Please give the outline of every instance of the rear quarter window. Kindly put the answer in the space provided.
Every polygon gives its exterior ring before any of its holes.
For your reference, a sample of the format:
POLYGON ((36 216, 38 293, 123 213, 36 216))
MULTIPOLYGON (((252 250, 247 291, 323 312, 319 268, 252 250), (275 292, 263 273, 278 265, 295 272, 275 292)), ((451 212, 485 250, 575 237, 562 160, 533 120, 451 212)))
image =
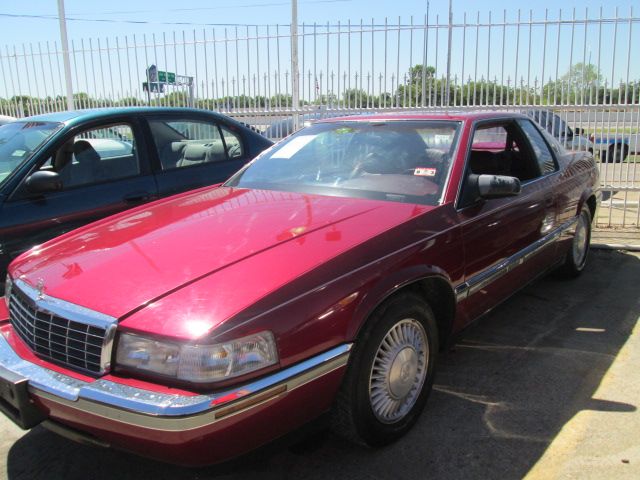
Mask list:
POLYGON ((529 142, 536 156, 541 171, 543 175, 557 171, 557 166, 552 153, 540 130, 529 120, 519 119, 518 122, 529 142))

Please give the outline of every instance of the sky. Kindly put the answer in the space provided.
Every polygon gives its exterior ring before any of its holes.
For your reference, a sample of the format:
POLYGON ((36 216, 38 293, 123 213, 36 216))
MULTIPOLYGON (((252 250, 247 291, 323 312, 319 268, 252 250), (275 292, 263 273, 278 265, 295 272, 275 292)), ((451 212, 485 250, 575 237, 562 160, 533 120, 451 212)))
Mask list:
MULTIPOLYGON (((544 41, 542 25, 535 27, 529 38, 526 26, 518 33, 511 27, 506 30, 503 55, 501 29, 455 29, 453 41, 452 75, 476 78, 487 75, 502 82, 519 80, 533 82, 544 74, 545 80, 564 73, 572 63, 593 57, 594 64, 599 54, 604 77, 640 79, 640 62, 627 62, 630 41, 634 46, 640 43, 640 25, 633 23, 631 36, 627 24, 618 27, 615 53, 612 57, 614 26, 605 24, 599 34, 597 24, 590 25, 587 31, 577 28, 571 39, 569 26, 564 26, 560 38, 551 27, 547 33, 547 54, 542 55, 540 46, 544 41)), ((247 25, 290 25, 291 3, 287 0, 194 0, 187 2, 160 0, 112 0, 108 1, 65 0, 69 39, 77 45, 84 41, 101 39, 103 48, 108 39, 114 45, 117 36, 122 44, 124 36, 172 38, 174 31, 178 38, 189 38, 215 28, 219 36, 225 27, 233 33, 236 24, 242 33, 247 25)), ((400 16, 402 24, 423 22, 429 5, 429 23, 447 23, 448 1, 388 0, 383 1, 349 0, 298 0, 298 21, 311 31, 314 21, 321 27, 327 23, 345 25, 349 19, 354 24, 364 23, 397 24, 400 16)), ((577 19, 585 18, 586 8, 590 19, 599 19, 601 6, 604 18, 622 17, 629 17, 630 7, 638 2, 619 0, 536 0, 487 1, 453 0, 453 23, 475 22, 478 17, 483 24, 491 11, 493 22, 500 21, 507 7, 507 22, 515 22, 520 8, 521 20, 557 19, 562 6, 562 20, 570 19, 574 13, 577 19)), ((5 0, 0 4, 0 57, 8 51, 39 50, 38 42, 60 42, 57 14, 57 0, 30 0, 26 2, 9 2, 5 0)), ((141 64, 159 63, 160 68, 198 77, 202 89, 213 87, 212 72, 208 72, 205 81, 201 66, 204 55, 211 56, 210 50, 201 53, 163 52, 148 53, 135 65, 127 83, 120 81, 122 97, 129 90, 139 90, 141 64)), ((408 47, 408 32, 404 32, 399 47, 392 31, 388 42, 390 64, 385 81, 389 83, 396 70, 401 77, 410 64, 422 63, 420 34, 417 30, 408 47)), ((328 89, 327 72, 345 75, 345 41, 341 46, 342 64, 337 64, 335 38, 328 51, 323 54, 325 38, 319 37, 320 66, 311 64, 312 48, 311 37, 302 51, 306 56, 305 75, 311 70, 317 82, 317 71, 324 74, 324 89, 328 89)), ((228 77, 237 76, 238 89, 243 76, 249 78, 258 70, 264 75, 264 58, 251 57, 239 49, 228 77)), ((73 66, 77 90, 109 94, 106 83, 117 84, 119 80, 91 79, 83 71, 82 58, 73 66)), ((446 29, 440 29, 437 50, 435 33, 429 37, 427 64, 436 66, 439 76, 446 69, 446 29)), ((363 72, 376 71, 376 77, 382 73, 382 33, 376 33, 374 66, 369 61, 371 46, 367 37, 363 41, 365 53, 363 72)), ((50 81, 46 77, 34 87, 46 91, 47 82, 55 92, 62 88, 62 82, 53 74, 50 81)), ((13 74, 22 93, 26 93, 23 79, 18 78, 24 68, 39 69, 38 64, 16 65, 13 74)), ((314 87, 305 84, 308 96, 313 94, 314 87)), ((122 65, 119 75, 123 76, 130 67, 122 65)), ((389 92, 391 87, 380 84, 375 87, 389 92)), ((111 58, 104 58, 105 62, 117 61, 113 53, 111 58)), ((5 79, 5 90, 10 93, 9 82, 5 79)), ((352 58, 357 63, 357 45, 352 58)), ((352 76, 357 67, 352 66, 348 76, 352 76)), ((261 47, 260 57, 265 56, 265 47, 261 47)), ((218 45, 218 57, 223 53, 218 45)))
MULTIPOLYGON (((69 20, 68 27, 70 39, 100 35, 128 35, 197 27, 203 24, 290 24, 290 2, 285 0, 194 0, 187 2, 178 2, 166 0, 111 0, 107 2, 91 0, 65 0, 65 8, 69 20), (119 23, 121 21, 151 22, 147 23, 119 23), (109 22, 79 21, 101 19, 109 22), (167 25, 162 23, 185 23, 178 25, 167 25)), ((420 19, 425 13, 428 2, 431 16, 439 15, 444 21, 448 12, 448 0, 382 0, 298 0, 299 22, 320 23, 365 19, 395 19, 399 16, 408 19, 411 15, 420 19)), ((583 16, 587 7, 593 16, 603 6, 605 16, 613 17, 617 6, 621 15, 628 15, 630 7, 638 2, 619 0, 537 0, 533 2, 529 0, 453 0, 454 22, 461 22, 463 13, 474 15, 479 11, 482 15, 491 10, 496 15, 506 8, 515 15, 519 8, 525 16, 531 8, 535 17, 542 18, 548 8, 550 18, 557 18, 559 8, 563 9, 564 16, 570 16, 572 9, 576 9, 578 16, 583 16)), ((59 39, 58 23, 51 19, 0 16, 0 45, 59 39)), ((57 16, 57 0, 32 0, 20 2, 11 2, 4 0, 0 8, 0 14, 57 16)))

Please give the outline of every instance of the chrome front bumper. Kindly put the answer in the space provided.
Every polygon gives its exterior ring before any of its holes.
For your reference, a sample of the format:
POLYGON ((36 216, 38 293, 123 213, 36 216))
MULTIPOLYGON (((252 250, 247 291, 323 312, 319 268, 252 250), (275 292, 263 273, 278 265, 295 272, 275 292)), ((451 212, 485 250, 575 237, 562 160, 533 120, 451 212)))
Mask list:
POLYGON ((192 395, 165 394, 137 388, 103 379, 87 382, 47 369, 23 359, 17 355, 4 336, 0 334, 0 377, 21 377, 27 380, 29 393, 40 398, 102 417, 142 427, 167 431, 180 431, 198 428, 239 413, 283 395, 346 365, 348 360, 352 344, 343 344, 292 366, 249 383, 217 393, 192 395))

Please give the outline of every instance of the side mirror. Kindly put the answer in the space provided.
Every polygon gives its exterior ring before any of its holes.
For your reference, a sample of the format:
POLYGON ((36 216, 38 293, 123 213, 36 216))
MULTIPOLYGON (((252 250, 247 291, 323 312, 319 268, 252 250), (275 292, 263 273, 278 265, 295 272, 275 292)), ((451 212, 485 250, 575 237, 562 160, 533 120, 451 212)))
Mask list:
POLYGON ((43 171, 36 171, 26 179, 25 184, 26 188, 29 193, 40 194, 61 190, 63 186, 62 181, 58 173, 51 171, 41 170, 43 171))
POLYGON ((492 199, 518 195, 521 191, 521 184, 519 179, 515 177, 498 175, 477 175, 477 183, 478 193, 481 198, 488 199, 492 199))
POLYGON ((581 127, 577 127, 573 129, 573 131, 574 135, 579 136, 581 136, 585 134, 584 129, 580 128, 581 127))

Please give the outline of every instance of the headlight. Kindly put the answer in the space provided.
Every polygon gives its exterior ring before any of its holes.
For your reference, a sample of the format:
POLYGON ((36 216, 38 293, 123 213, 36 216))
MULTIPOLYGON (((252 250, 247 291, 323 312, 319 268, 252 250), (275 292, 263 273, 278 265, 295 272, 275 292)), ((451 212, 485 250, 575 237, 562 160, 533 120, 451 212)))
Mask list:
POLYGON ((132 334, 121 333, 118 344, 116 358, 117 365, 150 372, 191 382, 206 383, 225 380, 249 373, 277 363, 278 359, 276 344, 272 332, 265 331, 228 342, 209 345, 195 345, 161 341, 132 334))
POLYGON ((8 274, 6 277, 5 286, 5 291, 4 295, 7 306, 9 305, 9 301, 11 293, 11 291, 13 283, 11 278, 8 274))

